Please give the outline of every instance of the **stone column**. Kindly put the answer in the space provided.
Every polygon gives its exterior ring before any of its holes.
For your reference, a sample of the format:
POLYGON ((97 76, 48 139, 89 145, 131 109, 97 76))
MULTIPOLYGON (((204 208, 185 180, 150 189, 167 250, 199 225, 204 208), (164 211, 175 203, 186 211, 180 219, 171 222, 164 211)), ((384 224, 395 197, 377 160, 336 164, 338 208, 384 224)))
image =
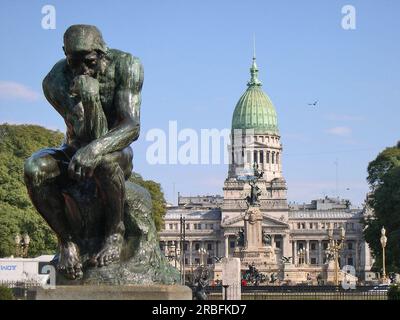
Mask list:
POLYGON ((356 240, 355 245, 355 255, 354 266, 357 274, 358 274, 359 268, 359 252, 358 248, 359 246, 359 242, 360 241, 356 240))
POLYGON ((282 250, 282 255, 286 257, 294 256, 291 253, 291 249, 292 249, 290 245, 289 238, 287 234, 283 234, 282 237, 282 243, 283 247, 282 250))
POLYGON ((319 240, 318 243, 318 264, 321 265, 323 264, 322 246, 322 240, 319 240))
POLYGON ((305 263, 306 265, 310 264, 310 249, 309 240, 306 240, 306 244, 305 257, 305 263))
POLYGON ((189 265, 192 265, 192 241, 189 241, 189 265))
POLYGON ((164 252, 164 256, 167 256, 168 254, 168 241, 164 241, 164 247, 163 248, 164 252))
POLYGON ((223 258, 222 261, 222 282, 223 286, 228 286, 223 288, 223 293, 222 300, 241 300, 241 272, 240 268, 241 264, 239 258, 223 258))
POLYGON ((297 248, 297 240, 293 240, 294 247, 294 251, 293 260, 295 265, 298 265, 297 248))
POLYGON ((224 235, 225 239, 225 258, 228 258, 229 256, 229 237, 228 235, 224 235))

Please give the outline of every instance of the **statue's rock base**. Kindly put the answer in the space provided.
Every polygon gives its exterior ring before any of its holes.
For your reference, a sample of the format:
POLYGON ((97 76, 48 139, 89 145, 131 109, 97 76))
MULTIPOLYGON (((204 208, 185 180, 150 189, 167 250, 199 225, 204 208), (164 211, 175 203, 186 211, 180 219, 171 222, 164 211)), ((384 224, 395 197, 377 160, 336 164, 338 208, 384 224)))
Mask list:
POLYGON ((189 287, 178 285, 148 285, 150 286, 138 285, 110 286, 101 285, 87 285, 83 286, 58 286, 54 289, 48 289, 38 288, 35 294, 35 300, 192 300, 192 292, 189 287))
MULTIPOLYGON (((120 286, 129 285, 151 285, 156 284, 171 285, 179 283, 180 277, 178 270, 169 264, 167 260, 160 250, 157 233, 152 216, 152 202, 151 197, 148 191, 138 185, 128 181, 126 184, 126 194, 124 224, 126 229, 124 242, 121 257, 121 261, 113 263, 107 266, 99 267, 84 267, 83 274, 83 278, 78 280, 71 280, 67 279, 61 274, 57 272, 56 283, 59 286, 71 285, 73 286, 114 285, 120 286)), ((88 195, 89 202, 83 198, 76 197, 77 202, 81 201, 80 207, 84 209, 88 202, 92 207, 85 208, 85 212, 95 212, 96 197, 92 198, 88 195)), ((57 264, 57 257, 52 263, 57 264)), ((76 193, 82 195, 82 192, 71 192, 76 193)))

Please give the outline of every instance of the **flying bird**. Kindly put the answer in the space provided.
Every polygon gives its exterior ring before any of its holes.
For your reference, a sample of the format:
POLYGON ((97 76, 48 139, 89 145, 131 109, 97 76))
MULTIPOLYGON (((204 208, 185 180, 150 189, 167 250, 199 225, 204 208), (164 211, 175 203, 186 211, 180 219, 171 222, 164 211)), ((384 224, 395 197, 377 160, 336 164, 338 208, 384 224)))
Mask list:
POLYGON ((318 100, 316 100, 316 101, 312 103, 308 103, 309 106, 314 106, 314 107, 318 104, 318 100))

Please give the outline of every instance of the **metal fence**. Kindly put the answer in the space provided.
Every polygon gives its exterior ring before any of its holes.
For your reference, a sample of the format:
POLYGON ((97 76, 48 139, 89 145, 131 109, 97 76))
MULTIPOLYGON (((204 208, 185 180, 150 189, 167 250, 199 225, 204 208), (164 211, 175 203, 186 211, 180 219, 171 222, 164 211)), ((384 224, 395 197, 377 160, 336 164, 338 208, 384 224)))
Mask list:
MULTIPOLYGON (((386 290, 377 288, 376 286, 362 286, 346 290, 339 286, 338 287, 334 286, 241 286, 241 299, 244 300, 387 300, 388 295, 386 290)), ((221 300, 223 299, 221 286, 215 286, 213 287, 206 287, 206 292, 209 300, 221 300)))
POLYGON ((15 298, 21 300, 27 299, 29 300, 33 298, 37 287, 42 287, 40 286, 44 285, 39 282, 35 281, 23 281, 25 282, 17 281, 0 281, 0 286, 11 288, 12 291, 15 298))

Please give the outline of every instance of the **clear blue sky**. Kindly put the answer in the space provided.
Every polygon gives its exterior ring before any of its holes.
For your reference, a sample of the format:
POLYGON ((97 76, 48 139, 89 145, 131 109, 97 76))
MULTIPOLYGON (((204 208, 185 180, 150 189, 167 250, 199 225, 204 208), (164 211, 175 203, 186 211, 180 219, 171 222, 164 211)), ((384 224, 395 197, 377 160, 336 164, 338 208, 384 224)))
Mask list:
POLYGON ((396 0, 374 1, 363 0, 329 1, 203 1, 150 0, 146 1, 2 1, 0 5, 0 89, 0 123, 33 123, 65 131, 63 121, 42 96, 41 81, 53 64, 63 57, 61 36, 69 25, 78 23, 93 24, 99 27, 109 47, 123 50, 140 57, 145 69, 145 80, 143 91, 141 136, 134 146, 134 168, 146 178, 160 181, 169 201, 173 199, 173 189, 188 195, 222 193, 223 182, 227 173, 227 165, 149 165, 144 156, 149 143, 145 141, 146 132, 152 128, 166 129, 170 120, 178 120, 178 129, 229 128, 235 104, 246 87, 252 53, 252 36, 257 35, 257 59, 264 90, 271 98, 277 110, 280 130, 284 147, 283 168, 288 185, 288 200, 302 202, 326 195, 335 195, 336 182, 335 163, 337 158, 339 194, 357 204, 362 202, 368 189, 365 178, 367 165, 381 149, 395 144, 399 140, 400 62, 400 2, 396 0), (356 30, 344 30, 341 26, 341 7, 351 3, 356 9, 356 30), (42 6, 50 3, 56 7, 56 30, 41 29, 42 6), (308 103, 318 99, 318 108, 308 107, 308 103))

